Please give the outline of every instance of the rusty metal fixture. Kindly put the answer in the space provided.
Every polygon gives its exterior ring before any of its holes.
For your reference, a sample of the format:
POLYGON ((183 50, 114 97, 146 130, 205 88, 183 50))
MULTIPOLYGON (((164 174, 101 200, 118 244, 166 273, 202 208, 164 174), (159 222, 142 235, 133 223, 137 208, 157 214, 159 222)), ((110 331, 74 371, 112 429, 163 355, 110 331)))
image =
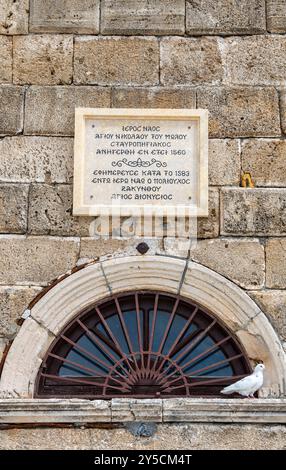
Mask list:
POLYGON ((136 248, 139 253, 143 255, 149 250, 149 247, 147 243, 143 242, 142 242, 138 244, 136 248))
POLYGON ((218 395, 221 388, 252 372, 249 361, 237 339, 209 312, 198 305, 178 296, 157 292, 140 291, 131 293, 111 296, 78 315, 61 333, 51 346, 41 366, 37 380, 36 397, 62 397, 101 398, 109 399, 114 397, 161 398, 176 396, 211 396, 218 395))
POLYGON ((255 185, 250 173, 248 172, 246 172, 241 175, 241 187, 248 188, 254 188, 255 186, 255 185))

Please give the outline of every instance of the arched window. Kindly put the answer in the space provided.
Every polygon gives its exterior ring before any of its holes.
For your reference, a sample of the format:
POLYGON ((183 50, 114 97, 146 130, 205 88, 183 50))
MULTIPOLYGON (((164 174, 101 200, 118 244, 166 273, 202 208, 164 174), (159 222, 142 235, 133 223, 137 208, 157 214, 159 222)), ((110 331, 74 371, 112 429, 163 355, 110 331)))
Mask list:
POLYGON ((135 397, 139 398, 154 397, 161 398, 177 396, 210 396, 219 395, 220 389, 252 371, 249 362, 240 344, 228 330, 205 309, 178 296, 162 293, 140 291, 111 297, 93 306, 76 317, 61 333, 51 346, 40 368, 37 381, 37 396, 56 397, 107 398, 120 397, 135 397))

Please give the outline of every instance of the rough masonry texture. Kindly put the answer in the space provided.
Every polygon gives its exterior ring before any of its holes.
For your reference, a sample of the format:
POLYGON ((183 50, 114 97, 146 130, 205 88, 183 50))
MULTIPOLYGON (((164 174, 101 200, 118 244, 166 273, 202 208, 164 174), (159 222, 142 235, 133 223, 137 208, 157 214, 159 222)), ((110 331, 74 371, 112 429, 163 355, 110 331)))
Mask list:
POLYGON ((87 217, 72 217, 72 187, 69 185, 61 185, 32 184, 30 190, 30 202, 28 218, 28 232, 32 234, 43 234, 69 236, 89 236, 89 231, 90 219, 87 217))
POLYGON ((286 91, 285 84, 284 86, 281 90, 281 123, 282 131, 285 135, 286 129, 286 91))
POLYGON ((30 0, 30 32, 43 33, 59 32, 60 33, 66 32, 70 33, 93 34, 97 34, 99 31, 99 26, 100 0, 82 0, 79 2, 76 0, 57 0, 55 3, 54 0, 30 0))
POLYGON ((72 79, 72 66, 73 44, 72 36, 68 35, 34 35, 32 36, 15 36, 13 47, 14 54, 13 69, 13 79, 14 83, 19 84, 58 85, 71 83, 72 79))
MULTIPOLYGON (((252 364, 265 359, 264 346, 269 338, 265 332, 272 328, 286 351, 286 138, 286 3, 282 0, 116 0, 0 0, 0 361, 20 330, 21 317, 33 299, 59 277, 95 261, 102 263, 137 256, 153 256, 152 273, 145 277, 147 285, 152 289, 161 275, 166 283, 159 288, 169 288, 176 293, 180 287, 179 277, 184 275, 182 294, 200 282, 209 282, 206 269, 232 289, 240 289, 254 307, 253 319, 245 318, 243 329, 237 326, 232 307, 223 320, 249 349, 252 364), (158 220, 142 239, 142 227, 138 219, 124 218, 117 220, 113 227, 114 238, 99 237, 104 220, 72 216, 74 111, 76 107, 131 108, 203 108, 209 110, 209 216, 198 220, 198 243, 191 247, 167 233, 167 227, 182 226, 182 221, 158 220), (168 279, 169 271, 161 260, 167 254, 173 260, 174 278, 168 279), (136 246, 144 240, 149 248, 146 255, 139 255, 136 246), (151 238, 155 227, 162 229, 165 238, 151 238), (186 261, 192 264, 192 270, 183 272, 186 261), (258 323, 266 326, 258 331, 258 323), (96 231, 90 232, 90 222, 96 231)), ((184 449, 189 448, 285 448, 285 431, 279 424, 232 424, 165 422, 159 425, 154 436, 143 441, 134 437, 123 427, 108 429, 25 429, 0 431, 1 448, 114 448, 184 449)), ((108 285, 96 287, 106 296, 111 289, 136 288, 136 275, 126 275, 124 268, 116 274, 107 266, 108 285)), ((240 301, 224 297, 223 290, 214 306, 220 305, 220 312, 232 301, 238 309, 240 301)), ((163 415, 154 404, 152 412, 163 415)), ((147 421, 149 410, 144 410, 142 415, 147 421)), ((127 402, 125 419, 131 412, 127 402)), ((173 416, 172 405, 165 411, 173 416)), ((39 324, 33 319, 31 331, 39 324)), ((61 311, 63 326, 66 311, 61 311)), ((217 279, 209 288, 215 290, 217 279)), ((276 395, 285 393, 280 388, 276 395)))
POLYGON ((260 244, 258 240, 252 239, 217 238, 212 240, 200 240, 195 248, 191 252, 191 258, 196 261, 212 269, 213 268, 218 272, 228 278, 236 281, 237 284, 247 289, 255 289, 258 287, 263 288, 265 280, 264 277, 265 270, 264 257, 264 247, 260 244), (239 264, 235 263, 241 254, 245 254, 241 258, 239 264))
POLYGON ((234 38, 228 38, 224 43, 226 58, 226 80, 229 84, 263 85, 285 85, 286 46, 286 38, 283 36, 267 36, 259 35, 255 36, 234 38))
POLYGON ((284 288, 285 284, 286 276, 284 266, 285 268, 286 255, 285 246, 285 239, 281 238, 275 238, 267 241, 266 246, 266 286, 272 288, 284 288))
POLYGON ((0 120, 0 135, 16 135, 22 132, 23 128, 24 95, 25 91, 22 87, 7 85, 3 86, 0 86, 0 93, 1 111, 0 120))
POLYGON ((11 83, 12 79, 12 40, 10 37, 4 36, 0 36, 0 49, 1 61, 2 65, 0 73, 0 83, 11 83))
POLYGON ((261 33, 265 32, 266 28, 265 9, 265 0, 241 0, 238 2, 235 0, 222 0, 218 3, 211 0, 186 0, 186 30, 188 34, 193 35, 211 34, 226 35, 261 33))
POLYGON ((200 108, 208 108, 210 113, 209 131, 210 137, 256 137, 281 136, 279 109, 279 101, 278 92, 272 87, 227 87, 211 87, 199 88, 197 92, 197 106, 200 108))
POLYGON ((162 35, 175 34, 184 34, 185 30, 185 0, 138 0, 102 0, 101 13, 101 34, 121 34, 125 35, 150 34, 162 35))
POLYGON ((130 88, 125 87, 123 88, 117 87, 112 90, 112 106, 116 108, 124 107, 129 108, 135 108, 133 107, 143 108, 196 108, 196 93, 195 89, 183 87, 182 89, 178 88, 158 87, 140 88, 142 87, 130 88))
POLYGON ((222 190, 221 197, 222 210, 221 214, 222 222, 222 233, 236 235, 252 235, 269 236, 286 235, 286 189, 270 189, 269 191, 265 189, 242 189, 226 188, 222 190))
POLYGON ((11 35, 26 34, 28 33, 29 13, 29 0, 2 0, 0 7, 0 34, 11 35))
POLYGON ((286 3, 282 0, 267 0, 267 28, 269 32, 276 33, 286 33, 286 3))
POLYGON ((74 49, 74 79, 76 84, 114 85, 123 84, 132 86, 147 85, 157 85, 159 82, 159 45, 157 40, 152 38, 111 38, 113 37, 100 38, 90 37, 86 37, 76 38, 74 49))
POLYGON ((79 241, 75 239, 51 237, 39 237, 11 236, 7 237, 3 235, 0 238, 0 255, 2 261, 0 271, 0 284, 5 285, 44 285, 48 283, 47 279, 51 280, 56 278, 70 269, 75 265, 78 258, 79 250, 79 241), (9 256, 5 255, 9 252, 9 256))
POLYGON ((26 100, 27 117, 25 121, 25 134, 38 135, 48 135, 71 136, 74 134, 74 111, 75 107, 110 107, 110 92, 107 88, 89 87, 84 86, 82 87, 69 86, 45 87, 33 86, 27 90, 26 96, 26 100), (53 117, 51 120, 51 113, 53 113, 53 117))
POLYGON ((73 139, 69 138, 53 138, 38 136, 13 136, 0 140, 1 166, 0 182, 35 183, 70 183, 73 172, 73 139))
POLYGON ((26 233, 26 219, 28 204, 28 192, 29 190, 28 185, 6 184, 0 186, 0 232, 3 233, 11 232, 14 233, 26 233))
POLYGON ((241 163, 242 171, 250 173, 254 182, 255 186, 284 187, 286 184, 286 174, 285 161, 286 143, 284 140, 276 139, 253 139, 248 141, 249 140, 242 141, 241 156, 242 160, 241 163))
POLYGON ((166 38, 161 43, 161 80, 163 85, 208 84, 219 84, 223 75, 223 69, 221 56, 218 39, 210 38, 195 39, 187 38, 166 38))
POLYGON ((13 339, 19 328, 19 323, 21 316, 29 303, 42 289, 39 287, 24 287, 20 286, 16 287, 8 287, 0 286, 1 303, 1 307, 0 312, 1 312, 0 321, 0 331, 1 335, 9 340, 13 339))

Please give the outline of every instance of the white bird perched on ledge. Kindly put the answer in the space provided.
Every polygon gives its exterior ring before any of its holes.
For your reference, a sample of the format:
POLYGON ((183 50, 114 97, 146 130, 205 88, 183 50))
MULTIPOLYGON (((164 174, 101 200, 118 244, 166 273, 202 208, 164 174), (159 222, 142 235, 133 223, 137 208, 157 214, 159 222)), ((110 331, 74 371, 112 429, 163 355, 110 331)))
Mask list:
POLYGON ((254 393, 260 389, 263 384, 263 374, 265 367, 263 364, 257 364, 252 374, 236 382, 229 386, 228 386, 221 390, 221 393, 226 395, 234 393, 238 393, 241 395, 249 398, 250 397, 254 398, 254 393))

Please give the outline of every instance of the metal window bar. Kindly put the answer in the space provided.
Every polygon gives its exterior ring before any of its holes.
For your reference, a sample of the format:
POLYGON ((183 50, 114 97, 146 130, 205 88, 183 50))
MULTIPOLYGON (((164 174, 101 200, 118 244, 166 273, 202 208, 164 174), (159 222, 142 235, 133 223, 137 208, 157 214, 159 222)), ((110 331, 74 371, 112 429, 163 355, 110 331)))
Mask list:
POLYGON ((88 398, 141 397, 202 396, 217 396, 222 387, 235 381, 251 372, 250 363, 242 347, 234 335, 209 312, 200 306, 181 297, 160 292, 138 291, 110 297, 82 312, 63 330, 50 347, 39 371, 36 384, 36 396, 55 397, 59 396, 88 398), (81 338, 88 338, 90 342, 82 343, 81 338))

